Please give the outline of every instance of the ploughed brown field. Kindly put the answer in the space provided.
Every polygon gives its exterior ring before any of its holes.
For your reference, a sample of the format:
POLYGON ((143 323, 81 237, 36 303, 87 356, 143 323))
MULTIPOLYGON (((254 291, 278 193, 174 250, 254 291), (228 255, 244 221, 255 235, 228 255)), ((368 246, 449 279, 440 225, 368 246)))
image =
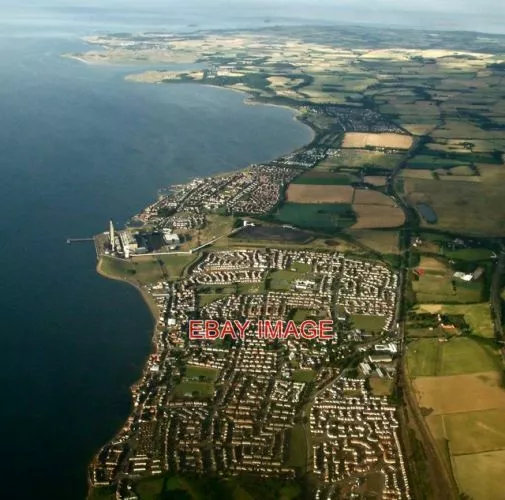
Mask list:
POLYGON ((371 133, 347 132, 344 137, 342 148, 360 148, 373 147, 393 149, 402 149, 407 150, 413 145, 413 139, 411 136, 393 133, 371 133))
POLYGON ((287 191, 287 201, 294 203, 305 203, 309 204, 320 203, 337 203, 348 204, 352 203, 354 189, 350 186, 332 185, 315 185, 291 184, 287 191))

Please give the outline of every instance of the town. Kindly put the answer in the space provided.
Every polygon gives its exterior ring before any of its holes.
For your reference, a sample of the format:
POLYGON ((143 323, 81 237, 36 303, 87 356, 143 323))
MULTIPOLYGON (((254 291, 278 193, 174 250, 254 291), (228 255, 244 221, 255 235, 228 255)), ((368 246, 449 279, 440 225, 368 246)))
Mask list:
POLYGON ((398 290, 397 275, 381 263, 350 258, 343 253, 273 249, 206 251, 177 281, 164 281, 146 286, 145 290, 156 302, 159 314, 155 337, 155 352, 149 359, 141 381, 134 389, 134 411, 120 433, 100 451, 90 470, 90 479, 95 486, 117 484, 124 498, 131 498, 133 483, 140 478, 165 472, 234 475, 245 472, 267 477, 295 478, 301 471, 315 473, 319 484, 315 498, 339 498, 339 492, 357 493, 368 476, 382 478, 384 498, 410 498, 405 470, 396 432, 395 408, 384 397, 374 396, 364 387, 365 376, 373 372, 376 376, 388 378, 394 375, 393 358, 378 352, 396 345, 398 339, 394 321, 398 290), (259 319, 282 322, 325 321, 330 326, 327 340, 282 339, 257 336, 259 319), (189 337, 190 324, 213 320, 214 325, 236 320, 244 334, 242 337, 192 341, 189 337), (361 316, 379 319, 377 330, 372 335, 352 326, 352 319, 361 316), (309 443, 304 449, 297 449, 297 434, 309 443), (209 294, 209 287, 216 287, 215 294, 209 294), (353 379, 351 372, 363 378, 353 379))

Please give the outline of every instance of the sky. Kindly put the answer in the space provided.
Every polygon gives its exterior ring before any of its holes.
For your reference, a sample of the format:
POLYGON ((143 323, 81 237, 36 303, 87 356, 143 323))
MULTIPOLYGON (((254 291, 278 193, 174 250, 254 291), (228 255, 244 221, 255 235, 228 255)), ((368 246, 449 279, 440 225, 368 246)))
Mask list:
POLYGON ((0 0, 0 8, 65 8, 79 9, 89 7, 105 9, 138 10, 152 10, 170 12, 175 9, 202 13, 203 18, 207 14, 217 15, 221 11, 228 16, 263 16, 272 18, 287 17, 302 19, 367 24, 430 28, 437 29, 456 29, 505 33, 505 0, 499 0, 0 0))

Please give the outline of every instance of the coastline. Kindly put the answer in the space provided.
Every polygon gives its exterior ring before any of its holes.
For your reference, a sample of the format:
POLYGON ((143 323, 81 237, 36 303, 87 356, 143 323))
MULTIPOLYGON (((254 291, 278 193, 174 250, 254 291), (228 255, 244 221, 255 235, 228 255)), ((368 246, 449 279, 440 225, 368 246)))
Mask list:
MULTIPOLYGON (((128 284, 136 289, 149 310, 153 319, 151 342, 151 349, 147 356, 142 363, 142 368, 140 376, 129 386, 130 394, 130 404, 132 403, 134 390, 138 387, 144 376, 146 369, 146 360, 152 355, 157 353, 156 346, 154 340, 157 333, 157 327, 161 316, 160 312, 153 299, 138 283, 133 281, 116 277, 105 272, 102 268, 102 257, 97 261, 96 271, 101 277, 122 283, 128 284)), ((87 476, 88 490, 86 495, 86 499, 90 499, 94 487, 91 481, 89 471, 90 467, 94 462, 101 449, 107 444, 108 441, 103 444, 101 448, 96 451, 92 459, 88 464, 87 469, 87 476)), ((121 427, 117 429, 111 439, 119 433, 124 427, 130 415, 128 415, 127 419, 122 423, 121 427)))
MULTIPOLYGON (((149 310, 153 319, 151 342, 152 347, 148 355, 144 360, 140 376, 134 383, 130 385, 131 398, 130 403, 133 399, 133 393, 143 379, 147 366, 146 360, 152 355, 157 353, 155 338, 158 332, 157 330, 161 314, 152 296, 136 281, 116 277, 105 272, 102 267, 102 257, 97 261, 96 272, 104 278, 128 284, 132 286, 138 291, 149 310)), ((310 140, 290 152, 285 154, 294 153, 311 145, 317 137, 317 133, 315 129, 308 124, 303 122, 299 119, 301 111, 291 106, 257 101, 254 95, 243 90, 230 88, 223 86, 199 83, 202 85, 240 93, 244 96, 243 104, 254 106, 272 106, 286 109, 293 113, 292 119, 299 122, 310 130, 311 134, 310 140)), ((229 174, 251 168, 252 165, 248 165, 242 168, 234 169, 224 173, 215 173, 211 177, 229 174)), ((93 487, 89 474, 87 474, 88 490, 86 498, 91 498, 93 487)), ((107 442, 95 453, 92 460, 88 465, 88 469, 94 462, 96 457, 100 451, 107 442)), ((111 439, 121 431, 125 424, 124 422, 122 425, 111 438, 111 439)), ((68 57, 89 64, 93 64, 76 57, 68 57)))

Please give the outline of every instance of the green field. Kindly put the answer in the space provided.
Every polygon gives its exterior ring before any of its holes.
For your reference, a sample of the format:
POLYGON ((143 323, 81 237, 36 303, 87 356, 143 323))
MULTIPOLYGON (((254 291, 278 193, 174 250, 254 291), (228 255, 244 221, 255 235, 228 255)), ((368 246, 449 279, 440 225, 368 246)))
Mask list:
POLYGON ((408 343, 407 360, 408 371, 411 377, 452 375, 500 370, 500 356, 491 345, 484 342, 479 342, 472 338, 458 337, 442 343, 437 339, 419 339, 408 343))
POLYGON ((351 205, 345 204, 314 204, 284 203, 274 216, 279 222, 307 229, 318 230, 329 233, 336 233, 339 229, 348 228, 357 222, 351 205))
POLYGON ((273 291, 286 291, 291 289, 292 285, 295 280, 304 279, 308 279, 311 277, 310 273, 293 271, 287 270, 277 270, 270 273, 268 281, 269 285, 269 289, 273 291))
POLYGON ((339 151, 337 155, 328 157, 315 168, 329 170, 342 167, 355 168, 361 168, 366 167, 372 169, 381 169, 392 170, 407 157, 403 154, 395 153, 387 153, 375 151, 371 151, 364 149, 345 149, 339 151))
POLYGON ((183 274, 184 270, 192 263, 198 258, 198 254, 194 254, 190 255, 167 255, 157 256, 158 261, 162 263, 164 267, 164 270, 169 278, 176 278, 183 274))
POLYGON ((309 369, 298 369, 293 372, 292 379, 295 382, 299 382, 306 383, 314 381, 316 377, 316 373, 313 370, 309 369))
POLYGON ((484 284, 483 280, 467 282, 452 277, 452 271, 446 270, 447 271, 426 270, 424 274, 412 281, 412 288, 415 293, 417 303, 477 303, 482 301, 484 296, 484 284))
POLYGON ((452 259, 474 262, 488 260, 495 254, 492 250, 484 248, 470 248, 451 250, 447 248, 442 247, 440 253, 445 256, 452 259))
POLYGON ((305 429, 302 424, 295 424, 289 434, 289 454, 288 465, 294 467, 299 467, 305 469, 307 462, 307 442, 305 429))
POLYGON ((161 256, 151 255, 144 256, 134 259, 128 261, 108 256, 103 256, 99 264, 99 271, 111 278, 133 280, 142 283, 153 283, 167 279, 171 279, 179 277, 187 266, 197 259, 197 254, 193 255, 165 255, 161 256))
MULTIPOLYGON (((225 499, 234 500, 293 500, 300 498, 301 488, 296 482, 272 478, 267 479, 252 475, 241 475, 237 477, 221 478, 213 476, 207 477, 197 476, 190 474, 186 476, 174 476, 167 474, 164 475, 142 479, 133 486, 140 500, 221 500, 225 499)), ((103 498, 114 499, 115 495, 103 498)), ((93 500, 101 500, 100 497, 93 497, 93 500)))
MULTIPOLYGON (((448 175, 447 180, 425 179, 404 179, 401 187, 407 201, 412 205, 424 203, 430 206, 436 214, 437 218, 435 228, 470 235, 501 236, 505 235, 505 211, 495 210, 503 202, 503 182, 505 178, 505 166, 490 166, 485 170, 481 170, 480 182, 472 182, 452 181, 448 175)), ((421 220, 421 226, 429 226, 427 222, 421 220)))
POLYGON ((214 392, 214 388, 212 384, 205 382, 183 381, 174 387, 174 395, 181 397, 190 397, 207 398, 212 396, 214 392))
POLYGON ((441 310, 442 313, 459 315, 461 313, 464 317, 465 321, 470 327, 474 334, 487 338, 494 338, 494 327, 491 315, 490 307, 488 303, 480 303, 478 304, 456 305, 444 305, 441 310))
POLYGON ((379 331, 383 329, 385 325, 386 318, 382 316, 371 315, 367 315, 351 314, 350 319, 352 323, 352 327, 356 328, 370 332, 375 331, 379 331))
POLYGON ((468 165, 471 163, 467 160, 444 158, 440 156, 432 155, 425 155, 418 155, 411 159, 407 163, 407 168, 412 169, 439 169, 437 168, 447 169, 463 165, 468 165))
POLYGON ((186 365, 184 376, 187 379, 197 380, 201 382, 213 382, 218 378, 219 372, 217 369, 192 365, 186 365))

